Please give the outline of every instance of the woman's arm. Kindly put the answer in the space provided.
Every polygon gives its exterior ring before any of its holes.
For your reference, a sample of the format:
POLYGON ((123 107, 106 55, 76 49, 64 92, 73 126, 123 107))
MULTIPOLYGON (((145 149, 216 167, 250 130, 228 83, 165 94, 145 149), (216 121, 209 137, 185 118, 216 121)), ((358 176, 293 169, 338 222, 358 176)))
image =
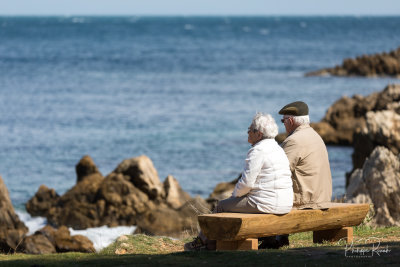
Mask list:
POLYGON ((254 147, 249 150, 245 162, 245 167, 241 177, 237 183, 233 192, 232 197, 240 197, 247 194, 253 187, 256 180, 261 170, 263 163, 263 159, 261 155, 261 151, 255 147, 254 147))

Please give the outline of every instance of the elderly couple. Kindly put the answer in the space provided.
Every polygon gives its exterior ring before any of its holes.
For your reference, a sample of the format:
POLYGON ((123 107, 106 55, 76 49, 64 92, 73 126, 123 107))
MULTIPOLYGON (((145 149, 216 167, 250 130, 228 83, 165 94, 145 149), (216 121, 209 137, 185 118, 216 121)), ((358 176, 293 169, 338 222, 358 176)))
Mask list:
MULTIPOLYGON (((319 209, 329 207, 332 193, 332 182, 327 150, 322 139, 309 125, 308 107, 306 103, 297 101, 283 107, 278 113, 284 116, 281 120, 285 127, 288 136, 280 147, 274 139, 278 132, 278 128, 272 116, 268 114, 257 113, 248 129, 248 141, 252 146, 247 155, 243 172, 230 198, 220 201, 213 213, 227 212, 284 214, 290 212, 292 208, 299 209, 319 209)), ((199 236, 195 238, 193 242, 186 243, 184 247, 186 251, 206 249, 214 249, 215 241, 209 240, 200 232, 199 236)), ((289 244, 288 235, 274 237, 263 238, 259 248, 276 248, 289 244)))

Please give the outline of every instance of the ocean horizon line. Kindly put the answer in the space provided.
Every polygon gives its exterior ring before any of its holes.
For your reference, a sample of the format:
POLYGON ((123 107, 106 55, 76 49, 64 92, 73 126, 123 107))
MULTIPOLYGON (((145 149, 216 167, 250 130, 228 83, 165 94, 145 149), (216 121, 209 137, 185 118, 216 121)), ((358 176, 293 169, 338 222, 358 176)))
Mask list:
POLYGON ((336 18, 340 17, 347 18, 389 18, 393 17, 394 18, 400 17, 400 14, 1 14, 0 12, 0 17, 67 17, 99 17, 120 18, 127 17, 125 18, 138 17, 163 18, 189 17, 194 18, 198 17, 201 18, 224 18, 228 17, 237 18, 278 18, 282 17, 287 18, 305 18, 303 17, 312 18, 312 17, 319 18, 336 18))

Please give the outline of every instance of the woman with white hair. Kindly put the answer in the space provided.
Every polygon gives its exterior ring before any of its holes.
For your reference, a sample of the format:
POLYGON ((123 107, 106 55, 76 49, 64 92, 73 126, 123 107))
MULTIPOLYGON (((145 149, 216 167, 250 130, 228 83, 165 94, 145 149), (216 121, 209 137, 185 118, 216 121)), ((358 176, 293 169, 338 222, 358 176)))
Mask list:
MULTIPOLYGON (((293 192, 291 174, 288 158, 283 150, 277 143, 274 138, 278 133, 278 127, 271 115, 267 114, 257 113, 254 117, 251 124, 248 129, 248 141, 252 146, 248 152, 245 162, 245 166, 240 179, 237 183, 231 197, 227 199, 220 201, 214 211, 214 213, 227 212, 250 213, 263 213, 284 214, 290 212, 293 204, 293 192)), ((186 243, 184 247, 186 251, 210 248, 210 241, 200 232, 199 236, 192 242, 186 243)))

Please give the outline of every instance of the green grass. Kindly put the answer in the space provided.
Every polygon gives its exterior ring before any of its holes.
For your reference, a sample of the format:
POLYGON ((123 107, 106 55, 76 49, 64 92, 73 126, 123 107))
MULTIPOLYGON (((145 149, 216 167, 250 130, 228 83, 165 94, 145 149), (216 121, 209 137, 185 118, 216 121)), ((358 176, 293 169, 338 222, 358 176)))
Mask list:
POLYGON ((277 250, 218 252, 203 251, 199 252, 182 252, 182 246, 188 239, 176 240, 164 237, 152 237, 144 235, 137 235, 127 236, 127 240, 118 240, 100 252, 88 254, 80 253, 68 253, 45 255, 28 255, 22 254, 0 255, 0 266, 134 266, 252 266, 358 266, 397 265, 400 261, 400 227, 376 228, 376 229, 365 226, 354 227, 355 248, 366 246, 368 249, 379 240, 381 248, 388 247, 391 252, 376 254, 371 256, 367 253, 362 257, 345 257, 346 244, 340 242, 336 243, 312 244, 312 232, 299 233, 290 235, 290 246, 277 250), (116 251, 124 255, 115 255, 116 251))

